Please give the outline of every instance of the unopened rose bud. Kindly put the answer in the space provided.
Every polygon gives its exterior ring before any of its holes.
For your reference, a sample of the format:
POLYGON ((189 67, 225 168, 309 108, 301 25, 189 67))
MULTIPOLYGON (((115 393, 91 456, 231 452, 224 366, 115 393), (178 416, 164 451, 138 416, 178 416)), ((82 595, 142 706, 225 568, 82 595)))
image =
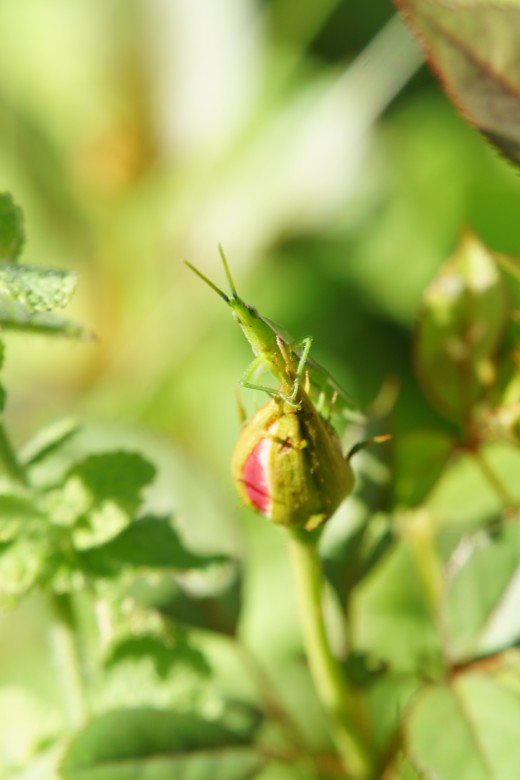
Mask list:
POLYGON ((353 488, 354 476, 349 462, 342 454, 339 440, 332 427, 319 416, 306 393, 300 391, 300 404, 296 409, 278 397, 273 398, 261 408, 243 428, 239 436, 232 458, 232 473, 238 493, 247 505, 277 524, 310 530, 318 526, 330 517, 353 488))

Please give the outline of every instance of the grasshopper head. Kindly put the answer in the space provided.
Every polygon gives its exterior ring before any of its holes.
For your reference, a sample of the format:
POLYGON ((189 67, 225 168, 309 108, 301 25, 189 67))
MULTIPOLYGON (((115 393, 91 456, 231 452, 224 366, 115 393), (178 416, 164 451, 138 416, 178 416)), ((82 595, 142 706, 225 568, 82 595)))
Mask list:
POLYGON ((231 308, 234 318, 241 327, 248 327, 252 321, 259 319, 259 315, 256 309, 243 301, 238 294, 232 277, 226 257, 221 246, 219 244, 219 250, 230 289, 230 294, 227 294, 208 278, 197 268, 187 261, 184 261, 186 265, 221 297, 231 308))
POLYGON ((244 302, 237 293, 226 258, 221 246, 218 247, 231 292, 227 294, 190 263, 185 261, 186 265, 210 287, 230 306, 234 318, 241 328, 253 351, 257 355, 266 351, 266 343, 268 349, 274 348, 274 341, 273 330, 263 319, 255 308, 244 302))
POLYGON ((222 290, 199 270, 188 261, 184 261, 187 266, 220 296, 223 300, 234 308, 233 302, 241 302, 241 300, 237 293, 229 267, 221 245, 219 245, 219 251, 224 267, 226 275, 231 291, 229 295, 222 290))

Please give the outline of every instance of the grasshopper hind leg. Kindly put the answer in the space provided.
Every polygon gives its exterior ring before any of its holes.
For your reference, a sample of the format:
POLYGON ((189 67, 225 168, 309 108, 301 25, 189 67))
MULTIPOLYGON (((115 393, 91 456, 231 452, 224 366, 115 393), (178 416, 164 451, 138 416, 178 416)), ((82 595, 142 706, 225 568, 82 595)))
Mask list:
POLYGON ((293 382, 293 387, 289 396, 286 400, 290 403, 293 403, 297 397, 301 382, 305 375, 306 366, 308 357, 312 344, 312 338, 308 337, 292 344, 286 345, 281 338, 277 336, 277 342, 281 353, 285 360, 287 366, 289 366, 289 359, 287 355, 287 349, 294 356, 298 358, 298 363, 293 382))
POLYGON ((292 392, 291 397, 294 400, 297 396, 300 384, 305 372, 307 360, 312 344, 312 337, 307 337, 300 342, 302 348, 300 355, 292 392))
POLYGON ((243 387, 268 393, 271 397, 278 397, 294 408, 299 407, 298 394, 300 385, 305 376, 306 365, 312 342, 310 337, 298 342, 299 351, 295 352, 291 345, 286 344, 278 334, 276 338, 278 347, 286 366, 288 385, 292 380, 292 386, 289 393, 284 393, 279 389, 260 384, 253 380, 264 371, 269 371, 270 365, 263 355, 257 356, 248 367, 239 384, 243 387), (299 358, 296 371, 292 367, 295 358, 299 358))
POLYGON ((267 368, 264 356, 258 356, 251 362, 242 377, 239 383, 242 387, 249 389, 265 392, 273 397, 278 396, 283 396, 278 389, 259 384, 253 380, 267 368))

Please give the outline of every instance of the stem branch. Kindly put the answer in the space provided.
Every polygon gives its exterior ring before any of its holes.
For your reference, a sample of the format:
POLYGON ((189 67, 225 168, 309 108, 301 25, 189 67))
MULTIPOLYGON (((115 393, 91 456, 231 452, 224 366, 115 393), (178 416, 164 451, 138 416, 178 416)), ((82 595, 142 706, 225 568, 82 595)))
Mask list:
POLYGON ((311 674, 320 700, 329 718, 333 738, 349 777, 358 780, 370 777, 370 761, 367 743, 365 718, 356 695, 349 687, 339 663, 331 651, 326 632, 322 609, 322 572, 317 550, 317 539, 315 534, 289 529, 288 534, 289 548, 296 588, 303 637, 311 674))
POLYGON ((17 459, 4 425, 0 420, 0 470, 7 474, 10 479, 21 485, 26 485, 27 481, 23 469, 17 459))
POLYGON ((475 461, 479 467, 483 475, 502 502, 505 512, 511 511, 517 508, 517 504, 515 500, 504 483, 479 449, 473 453, 475 461))
POLYGON ((53 621, 50 634, 52 651, 62 694, 66 716, 69 722, 73 728, 78 728, 84 723, 87 715, 87 706, 85 690, 75 626, 73 607, 70 596, 66 594, 56 594, 52 593, 49 597, 53 616, 53 621))

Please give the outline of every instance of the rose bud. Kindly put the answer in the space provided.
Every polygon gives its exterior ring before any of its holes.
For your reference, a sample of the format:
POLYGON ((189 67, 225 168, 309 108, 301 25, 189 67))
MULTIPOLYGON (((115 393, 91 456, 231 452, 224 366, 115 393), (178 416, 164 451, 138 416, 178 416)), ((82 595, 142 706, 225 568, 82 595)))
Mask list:
POLYGON ((272 398, 242 428, 231 461, 232 472, 237 490, 246 505, 278 524, 311 531, 330 517, 353 488, 354 476, 348 460, 343 456, 338 438, 331 425, 321 418, 306 393, 300 389, 298 408, 277 397, 272 398))

